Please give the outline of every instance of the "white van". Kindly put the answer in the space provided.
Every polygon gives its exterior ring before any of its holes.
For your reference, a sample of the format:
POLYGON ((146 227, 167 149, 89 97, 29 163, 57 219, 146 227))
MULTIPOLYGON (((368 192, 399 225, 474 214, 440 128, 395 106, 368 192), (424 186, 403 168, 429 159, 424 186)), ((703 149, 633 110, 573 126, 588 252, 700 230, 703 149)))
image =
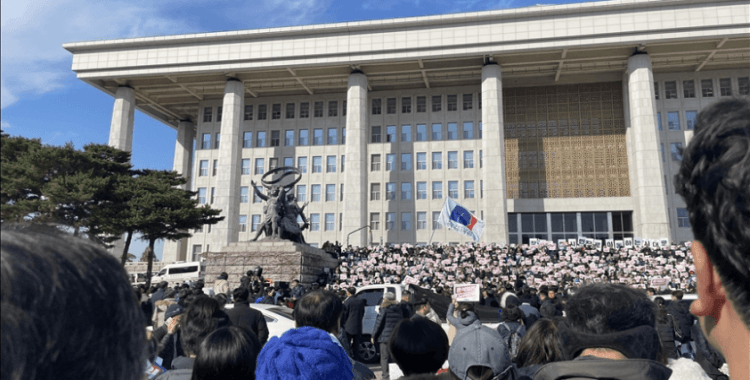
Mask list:
POLYGON ((156 284, 162 281, 167 281, 170 285, 179 284, 188 281, 196 281, 204 277, 205 273, 205 264, 201 262, 179 262, 167 265, 152 277, 152 284, 156 284))

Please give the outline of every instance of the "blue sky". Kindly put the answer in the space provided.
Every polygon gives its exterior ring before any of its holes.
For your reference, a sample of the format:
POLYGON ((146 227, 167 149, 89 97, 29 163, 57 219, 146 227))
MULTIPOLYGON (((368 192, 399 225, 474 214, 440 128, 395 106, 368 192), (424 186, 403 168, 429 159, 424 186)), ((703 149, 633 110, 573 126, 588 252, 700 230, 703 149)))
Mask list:
MULTIPOLYGON (((2 2, 0 34, 1 114, 2 130, 10 135, 39 138, 46 144, 61 145, 71 140, 78 149, 89 143, 107 143, 113 98, 78 80, 70 69, 73 56, 60 46, 68 42, 162 35, 235 30, 417 16, 523 7, 540 3, 553 4, 577 2, 565 0, 363 0, 357 1, 335 0, 256 0, 243 2, 224 0, 99 1, 77 0, 33 0, 7 1, 2 2)), ((171 169, 176 131, 136 111, 132 161, 136 168, 171 169)), ((130 251, 138 256, 145 250, 146 242, 135 241, 130 251)), ((157 257, 161 256, 162 244, 157 244, 157 257)))

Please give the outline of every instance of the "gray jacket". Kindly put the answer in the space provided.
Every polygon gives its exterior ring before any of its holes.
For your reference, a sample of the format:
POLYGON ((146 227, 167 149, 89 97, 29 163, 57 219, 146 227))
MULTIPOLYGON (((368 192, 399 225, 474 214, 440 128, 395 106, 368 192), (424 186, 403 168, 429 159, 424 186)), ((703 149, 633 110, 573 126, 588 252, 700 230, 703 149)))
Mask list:
POLYGON ((596 379, 637 380, 669 380, 673 370, 657 362, 643 359, 614 360, 585 356, 569 361, 555 362, 543 366, 534 374, 534 380, 592 380, 596 379))

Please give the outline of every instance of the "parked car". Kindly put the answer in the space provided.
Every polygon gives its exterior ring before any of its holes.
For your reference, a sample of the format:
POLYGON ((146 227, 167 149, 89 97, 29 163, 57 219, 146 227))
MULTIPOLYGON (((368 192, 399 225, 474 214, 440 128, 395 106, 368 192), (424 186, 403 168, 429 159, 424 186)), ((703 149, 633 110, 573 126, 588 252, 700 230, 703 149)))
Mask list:
POLYGON ((171 285, 180 284, 186 281, 196 281, 204 277, 206 268, 205 263, 199 262, 179 262, 167 265, 152 277, 152 283, 156 284, 162 281, 166 281, 171 285))

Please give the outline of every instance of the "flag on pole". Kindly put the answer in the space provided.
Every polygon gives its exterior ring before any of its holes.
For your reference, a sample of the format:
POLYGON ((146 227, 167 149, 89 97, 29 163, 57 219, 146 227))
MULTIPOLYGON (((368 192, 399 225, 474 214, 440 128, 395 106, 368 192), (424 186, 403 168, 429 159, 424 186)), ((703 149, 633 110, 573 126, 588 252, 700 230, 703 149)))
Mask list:
POLYGON ((481 220, 475 217, 472 213, 449 197, 447 197, 437 222, 445 226, 450 229, 471 237, 476 242, 478 242, 483 230, 485 223, 481 220))

